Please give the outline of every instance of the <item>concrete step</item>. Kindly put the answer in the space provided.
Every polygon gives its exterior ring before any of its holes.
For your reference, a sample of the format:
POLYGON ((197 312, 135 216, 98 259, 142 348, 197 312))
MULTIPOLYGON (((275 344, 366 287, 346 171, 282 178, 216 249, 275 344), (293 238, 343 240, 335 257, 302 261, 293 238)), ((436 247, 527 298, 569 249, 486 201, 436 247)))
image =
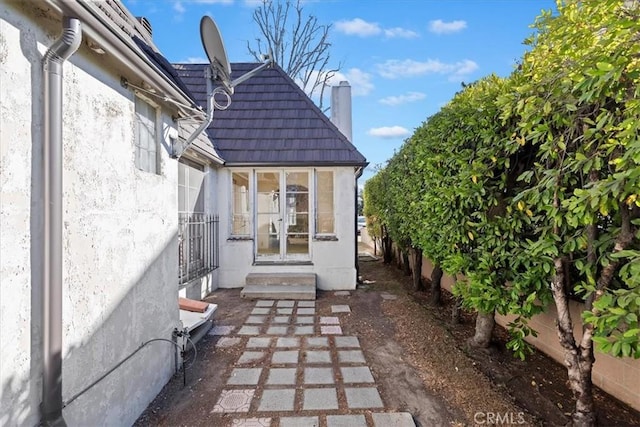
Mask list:
POLYGON ((245 281, 246 286, 247 285, 312 285, 315 289, 316 283, 316 273, 251 273, 246 276, 245 281))
POLYGON ((241 293, 242 298, 260 299, 315 300, 316 296, 316 288, 315 284, 271 284, 267 285, 261 284, 246 284, 241 293))

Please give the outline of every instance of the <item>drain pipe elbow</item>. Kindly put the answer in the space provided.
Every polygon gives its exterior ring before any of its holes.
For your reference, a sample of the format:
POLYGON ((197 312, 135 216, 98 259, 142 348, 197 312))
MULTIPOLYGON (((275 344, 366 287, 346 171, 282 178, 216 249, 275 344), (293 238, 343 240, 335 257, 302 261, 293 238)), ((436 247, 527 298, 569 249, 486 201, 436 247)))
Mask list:
POLYGON ((63 32, 61 35, 47 51, 44 55, 43 61, 45 72, 58 74, 62 75, 62 64, 71 56, 76 52, 82 42, 81 23, 79 19, 66 16, 63 19, 63 32))
POLYGON ((62 151, 63 64, 79 47, 82 39, 81 24, 78 19, 64 16, 63 21, 63 33, 48 50, 43 57, 44 107, 43 173, 44 201, 43 272, 42 276, 43 318, 43 381, 42 416, 44 425, 66 425, 62 415, 62 270, 63 263, 62 246, 62 201, 63 197, 62 184, 63 158, 62 151))

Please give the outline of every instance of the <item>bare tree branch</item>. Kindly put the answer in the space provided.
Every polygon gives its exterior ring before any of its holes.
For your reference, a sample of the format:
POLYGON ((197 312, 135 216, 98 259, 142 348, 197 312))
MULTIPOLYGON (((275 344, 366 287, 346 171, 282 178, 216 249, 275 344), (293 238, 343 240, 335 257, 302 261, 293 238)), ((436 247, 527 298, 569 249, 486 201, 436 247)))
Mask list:
POLYGON ((322 25, 315 16, 305 14, 300 0, 263 0, 262 5, 256 8, 253 14, 253 20, 257 25, 261 35, 256 38, 254 43, 247 42, 247 48, 249 52, 257 61, 261 61, 262 54, 271 54, 275 62, 279 64, 289 76, 298 82, 310 97, 315 95, 319 97, 319 108, 323 110, 323 104, 325 89, 329 81, 341 68, 340 64, 334 68, 329 68, 331 44, 328 39, 332 24, 322 25))

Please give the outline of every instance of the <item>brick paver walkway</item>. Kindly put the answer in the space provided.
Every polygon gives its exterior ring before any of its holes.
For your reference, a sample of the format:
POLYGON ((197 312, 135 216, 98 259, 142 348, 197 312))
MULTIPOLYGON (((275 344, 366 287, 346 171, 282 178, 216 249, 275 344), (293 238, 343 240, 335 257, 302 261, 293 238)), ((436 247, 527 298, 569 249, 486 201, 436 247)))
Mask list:
POLYGON ((415 423, 409 413, 387 413, 376 383, 356 336, 342 335, 341 316, 350 313, 349 305, 331 305, 331 316, 319 316, 316 311, 316 301, 259 300, 235 335, 231 326, 217 326, 209 333, 222 336, 216 346, 232 346, 244 343, 244 350, 238 359, 211 411, 231 416, 233 426, 338 427, 343 426, 414 427, 415 423))

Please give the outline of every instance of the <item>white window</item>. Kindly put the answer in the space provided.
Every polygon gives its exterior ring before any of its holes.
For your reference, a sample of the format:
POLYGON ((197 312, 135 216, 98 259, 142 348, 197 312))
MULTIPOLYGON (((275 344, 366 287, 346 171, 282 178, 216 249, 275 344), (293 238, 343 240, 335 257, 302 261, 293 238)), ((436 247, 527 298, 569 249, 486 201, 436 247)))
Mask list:
POLYGON ((138 169, 152 173, 159 173, 158 160, 158 124, 159 112, 157 108, 144 100, 136 96, 135 99, 135 165, 138 169))
POLYGON ((333 171, 316 171, 316 189, 315 230, 316 234, 335 234, 334 190, 334 175, 333 171))
POLYGON ((251 234, 250 225, 250 221, 249 202, 250 198, 249 177, 249 172, 232 172, 232 222, 231 235, 237 235, 246 236, 251 234))
POLYGON ((204 180, 204 170, 203 166, 191 162, 183 158, 178 164, 178 170, 179 174, 178 179, 179 213, 204 213, 204 193, 205 189, 204 180))

